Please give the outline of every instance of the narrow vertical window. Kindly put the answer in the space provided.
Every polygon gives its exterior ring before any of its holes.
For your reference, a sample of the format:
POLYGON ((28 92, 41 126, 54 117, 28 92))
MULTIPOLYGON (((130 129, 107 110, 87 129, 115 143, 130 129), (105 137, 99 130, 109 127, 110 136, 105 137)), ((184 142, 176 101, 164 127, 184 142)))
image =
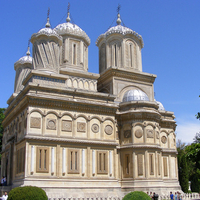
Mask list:
POLYGON ((73 152, 71 152, 71 162, 70 167, 72 171, 73 168, 73 152))
POLYGON ((163 165, 164 171, 164 176, 167 177, 168 175, 167 162, 167 157, 163 157, 163 163, 164 167, 163 165))
POLYGON ((117 66, 117 45, 115 43, 114 48, 114 63, 115 61, 114 66, 117 66))
POLYGON ((77 152, 75 152, 75 170, 77 170, 77 152))
POLYGON ((104 168, 104 172, 106 169, 106 154, 104 152, 103 156, 104 156, 103 160, 104 168))
POLYGON ((150 154, 149 157, 149 161, 150 171, 150 175, 153 175, 154 174, 153 163, 153 154, 150 154))
POLYGON ((49 156, 48 149, 49 148, 39 147, 37 149, 37 153, 36 168, 36 172, 48 173, 49 167, 49 161, 48 154, 49 156))
POLYGON ((97 158, 98 158, 97 161, 97 167, 98 165, 97 169, 97 173, 100 174, 107 174, 108 172, 108 153, 106 152, 101 151, 99 152, 98 150, 97 155, 98 155, 97 158))
POLYGON ((77 150, 69 150, 68 153, 69 153, 68 156, 69 154, 68 169, 68 173, 72 174, 76 174, 79 173, 79 151, 77 150))
POLYGON ((42 157, 41 159, 42 155, 42 150, 40 148, 39 153, 39 167, 41 170, 41 161, 42 157))
POLYGON ((101 152, 99 155, 99 170, 102 171, 101 166, 102 162, 101 157, 101 152))
POLYGON ((130 66, 133 67, 132 64, 132 58, 133 60, 132 55, 132 45, 130 43, 130 66))
POLYGON ((75 66, 76 62, 76 44, 74 44, 73 47, 73 63, 75 66))
POLYGON ((44 169, 46 169, 46 156, 47 150, 44 150, 44 169))
POLYGON ((129 174, 129 155, 126 155, 126 173, 129 174))

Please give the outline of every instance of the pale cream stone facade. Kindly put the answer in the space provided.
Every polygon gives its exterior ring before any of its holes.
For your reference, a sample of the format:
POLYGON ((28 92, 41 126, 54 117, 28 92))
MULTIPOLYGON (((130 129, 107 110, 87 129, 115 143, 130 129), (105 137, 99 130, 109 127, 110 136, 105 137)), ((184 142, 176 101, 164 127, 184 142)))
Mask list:
POLYGON ((180 189, 178 178, 176 140, 175 131, 176 125, 173 112, 166 111, 160 102, 155 101, 153 85, 156 75, 142 72, 142 65, 141 50, 143 46, 142 37, 130 29, 121 25, 121 21, 118 13, 117 25, 111 28, 105 33, 98 37, 96 44, 99 48, 99 68, 100 74, 88 73, 88 48, 90 40, 86 33, 78 26, 70 23, 70 17, 68 12, 67 22, 59 25, 52 30, 49 23, 37 33, 32 35, 31 40, 33 47, 33 60, 28 50, 27 55, 15 63, 16 76, 15 83, 15 91, 8 101, 9 106, 5 112, 2 159, 2 175, 6 175, 9 188, 27 185, 41 186, 49 196, 57 196, 61 194, 65 197, 109 196, 116 195, 120 197, 130 191, 138 190, 162 193, 180 189))

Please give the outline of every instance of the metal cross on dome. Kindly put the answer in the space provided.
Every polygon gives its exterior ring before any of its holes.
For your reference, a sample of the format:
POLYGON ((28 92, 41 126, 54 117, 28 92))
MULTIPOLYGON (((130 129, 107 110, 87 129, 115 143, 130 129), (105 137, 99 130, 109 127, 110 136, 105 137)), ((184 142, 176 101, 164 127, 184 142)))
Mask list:
POLYGON ((50 8, 48 8, 47 14, 47 18, 49 18, 50 12, 50 8))
POLYGON ((67 11, 69 14, 70 7, 70 3, 68 1, 68 6, 67 11))
POLYGON ((120 10, 121 9, 121 5, 119 3, 117 9, 118 15, 120 10))

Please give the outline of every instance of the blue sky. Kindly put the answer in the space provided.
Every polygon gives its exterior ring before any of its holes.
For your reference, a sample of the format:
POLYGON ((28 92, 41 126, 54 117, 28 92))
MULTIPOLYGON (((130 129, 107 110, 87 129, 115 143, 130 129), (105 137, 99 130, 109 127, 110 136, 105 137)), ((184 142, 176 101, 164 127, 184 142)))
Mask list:
MULTIPOLYGON (((89 72, 98 73, 98 49, 95 44, 96 39, 109 28, 117 14, 116 9, 119 2, 121 5, 121 17, 125 25, 143 36, 144 46, 142 50, 142 57, 143 71, 157 75, 154 88, 155 90, 155 98, 163 104, 166 110, 173 111, 176 117, 177 125, 176 133, 178 138, 187 143, 192 142, 195 134, 200 131, 200 121, 195 118, 195 114, 200 110, 199 86, 200 66, 200 1, 196 0, 111 0, 74 0, 70 2, 70 9, 71 17, 75 23, 79 26, 87 33, 91 40, 89 51, 89 72)), ((17 60, 26 54, 28 41, 32 34, 35 33, 45 26, 48 7, 50 8, 50 22, 53 28, 57 25, 65 22, 67 10, 68 1, 60 0, 20 0, 16 1, 10 0, 0 0, 0 81, 1 86, 0 89, 1 94, 0 103, 0 107, 7 107, 6 102, 13 92, 15 75, 14 64, 17 60)))

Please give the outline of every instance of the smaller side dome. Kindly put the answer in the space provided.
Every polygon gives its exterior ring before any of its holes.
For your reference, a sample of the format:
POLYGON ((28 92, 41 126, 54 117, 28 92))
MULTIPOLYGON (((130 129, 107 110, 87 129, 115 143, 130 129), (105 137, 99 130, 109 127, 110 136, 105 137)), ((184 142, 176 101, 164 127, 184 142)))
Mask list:
POLYGON ((166 111, 165 110, 165 109, 162 103, 158 101, 154 100, 158 105, 159 106, 158 110, 166 111))
POLYGON ((15 71, 17 69, 20 64, 20 66, 26 64, 32 65, 32 57, 30 55, 30 50, 29 49, 31 48, 28 47, 28 52, 27 50, 26 56, 24 56, 21 58, 16 62, 15 61, 14 67, 15 71))
POLYGON ((147 95, 142 91, 138 89, 133 89, 135 90, 130 90, 125 93, 123 98, 123 102, 136 101, 149 101, 149 99, 147 95))
POLYGON ((33 68, 32 61, 32 56, 31 58, 29 48, 31 47, 28 47, 28 52, 27 50, 26 56, 24 56, 21 58, 14 64, 14 68, 16 71, 15 81, 14 90, 15 93, 19 93, 24 87, 22 84, 23 80, 26 78, 29 73, 33 68))

